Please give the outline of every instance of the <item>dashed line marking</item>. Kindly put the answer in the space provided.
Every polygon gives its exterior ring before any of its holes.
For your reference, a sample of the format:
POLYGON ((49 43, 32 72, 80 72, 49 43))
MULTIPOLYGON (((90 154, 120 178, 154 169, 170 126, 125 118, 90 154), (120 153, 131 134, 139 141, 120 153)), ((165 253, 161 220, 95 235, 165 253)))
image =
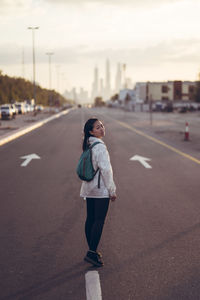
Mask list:
POLYGON ((102 295, 101 291, 100 280, 99 273, 96 271, 89 271, 85 274, 86 290, 86 299, 89 300, 102 300, 102 295))

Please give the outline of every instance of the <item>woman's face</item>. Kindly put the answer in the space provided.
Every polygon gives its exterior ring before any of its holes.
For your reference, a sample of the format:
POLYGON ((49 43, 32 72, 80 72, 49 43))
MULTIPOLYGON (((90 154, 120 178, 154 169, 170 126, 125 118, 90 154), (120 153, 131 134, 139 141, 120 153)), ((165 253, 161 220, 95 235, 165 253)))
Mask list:
POLYGON ((103 138, 105 135, 105 128, 102 122, 100 121, 96 121, 94 124, 92 132, 91 130, 90 133, 91 134, 95 137, 99 138, 103 138))

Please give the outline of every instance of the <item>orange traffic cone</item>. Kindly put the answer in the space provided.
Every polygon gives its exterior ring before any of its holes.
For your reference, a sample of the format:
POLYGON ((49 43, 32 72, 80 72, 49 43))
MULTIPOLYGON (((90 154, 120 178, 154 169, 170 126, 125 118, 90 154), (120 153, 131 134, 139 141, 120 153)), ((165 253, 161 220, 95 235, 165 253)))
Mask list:
POLYGON ((188 141, 189 141, 189 125, 187 121, 185 124, 185 139, 183 140, 188 141))

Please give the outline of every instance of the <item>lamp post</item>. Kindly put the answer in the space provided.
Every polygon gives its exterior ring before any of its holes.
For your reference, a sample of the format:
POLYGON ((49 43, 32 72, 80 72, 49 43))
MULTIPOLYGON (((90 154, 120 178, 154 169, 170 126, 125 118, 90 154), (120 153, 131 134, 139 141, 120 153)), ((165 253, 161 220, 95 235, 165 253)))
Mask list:
POLYGON ((35 78, 35 42, 34 31, 40 28, 38 27, 28 27, 28 29, 32 30, 32 48, 33 48, 32 52, 33 56, 33 97, 35 101, 35 105, 36 103, 36 93, 35 78))
POLYGON ((57 70, 57 91, 59 94, 60 86, 60 65, 58 65, 56 66, 57 70))
POLYGON ((49 103, 51 106, 51 56, 55 53, 51 52, 47 52, 46 55, 48 55, 49 59, 49 103))

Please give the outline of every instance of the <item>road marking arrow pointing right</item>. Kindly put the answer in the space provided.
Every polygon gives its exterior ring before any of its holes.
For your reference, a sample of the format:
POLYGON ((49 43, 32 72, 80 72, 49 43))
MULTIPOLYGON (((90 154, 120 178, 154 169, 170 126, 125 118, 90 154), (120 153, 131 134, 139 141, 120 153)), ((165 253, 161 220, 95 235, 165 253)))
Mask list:
POLYGON ((137 155, 136 155, 131 158, 129 159, 132 161, 138 161, 146 168, 151 169, 152 167, 145 161, 151 161, 151 159, 137 155))

